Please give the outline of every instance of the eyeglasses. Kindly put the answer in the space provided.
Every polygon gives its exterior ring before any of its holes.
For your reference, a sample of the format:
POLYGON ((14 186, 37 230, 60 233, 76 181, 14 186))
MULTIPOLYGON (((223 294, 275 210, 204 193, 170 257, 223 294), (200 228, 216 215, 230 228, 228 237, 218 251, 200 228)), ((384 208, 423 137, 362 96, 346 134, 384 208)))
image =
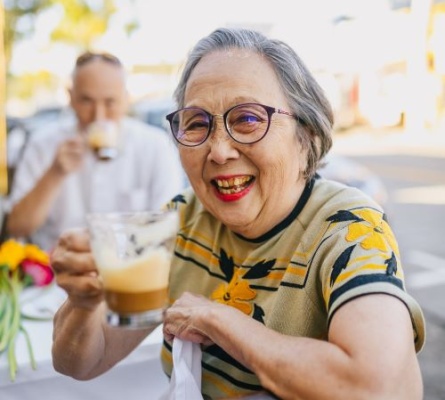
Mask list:
POLYGON ((85 65, 94 60, 98 59, 102 61, 107 62, 113 65, 120 66, 122 65, 121 61, 115 56, 109 53, 103 52, 99 53, 88 52, 81 54, 76 60, 75 66, 78 68, 85 65))
POLYGON ((223 118, 226 131, 233 140, 239 143, 246 144, 252 144, 258 142, 266 136, 270 126, 271 118, 274 113, 287 115, 300 120, 296 115, 286 111, 261 104, 253 103, 246 103, 237 105, 227 110, 223 115, 217 114, 213 115, 206 111, 198 107, 189 107, 178 110, 167 115, 166 118, 169 121, 172 133, 176 141, 185 146, 190 147, 195 147, 205 142, 210 135, 215 117, 219 116, 223 118))

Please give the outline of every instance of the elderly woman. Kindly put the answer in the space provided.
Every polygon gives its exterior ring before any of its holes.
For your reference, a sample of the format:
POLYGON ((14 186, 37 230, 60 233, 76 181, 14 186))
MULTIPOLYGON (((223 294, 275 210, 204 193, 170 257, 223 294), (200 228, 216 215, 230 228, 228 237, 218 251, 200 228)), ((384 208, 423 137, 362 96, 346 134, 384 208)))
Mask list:
MULTIPOLYGON (((279 399, 422 399, 422 381, 416 353, 422 348, 424 340, 424 321, 419 305, 405 290, 399 252, 396 241, 380 207, 359 191, 318 177, 316 170, 331 146, 332 111, 321 89, 300 59, 288 45, 250 30, 218 29, 198 42, 190 53, 175 94, 179 109, 167 116, 191 185, 190 190, 176 197, 168 206, 179 209, 181 219, 170 275, 171 307, 166 311, 163 328, 165 338, 162 359, 167 376, 171 374, 171 344, 174 337, 202 344, 202 392, 205 399, 239 398, 257 393, 267 393, 279 399)), ((55 317, 53 355, 56 370, 79 379, 90 379, 108 370, 137 346, 152 329, 138 331, 109 329, 104 321, 102 287, 89 251, 87 237, 71 233, 62 237, 52 259, 58 283, 68 294, 68 298, 55 317)))

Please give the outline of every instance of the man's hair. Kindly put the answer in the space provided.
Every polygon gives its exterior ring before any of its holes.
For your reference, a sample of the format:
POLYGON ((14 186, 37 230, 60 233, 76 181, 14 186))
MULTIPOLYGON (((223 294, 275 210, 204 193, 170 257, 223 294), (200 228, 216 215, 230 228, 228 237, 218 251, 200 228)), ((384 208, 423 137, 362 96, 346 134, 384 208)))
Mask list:
POLYGON ((189 53, 177 87, 174 93, 175 100, 180 108, 184 107, 185 92, 188 81, 193 70, 204 56, 217 51, 229 51, 235 49, 241 49, 257 53, 270 63, 274 70, 293 113, 298 116, 302 123, 298 124, 297 134, 303 147, 307 152, 307 167, 304 173, 307 178, 312 177, 332 145, 332 128, 334 120, 332 108, 323 90, 298 55, 288 44, 276 39, 270 39, 261 33, 248 29, 226 28, 219 28, 200 40, 189 53))
POLYGON ((73 87, 76 76, 79 69, 93 62, 97 61, 101 61, 115 67, 119 69, 123 72, 123 77, 125 82, 125 70, 123 65, 119 58, 112 54, 107 52, 94 52, 88 51, 83 53, 78 56, 75 62, 75 66, 72 72, 70 86, 73 87))
POLYGON ((119 58, 110 53, 104 52, 93 52, 87 51, 77 57, 75 64, 75 70, 93 61, 98 60, 102 61, 118 66, 122 67, 122 64, 119 58))

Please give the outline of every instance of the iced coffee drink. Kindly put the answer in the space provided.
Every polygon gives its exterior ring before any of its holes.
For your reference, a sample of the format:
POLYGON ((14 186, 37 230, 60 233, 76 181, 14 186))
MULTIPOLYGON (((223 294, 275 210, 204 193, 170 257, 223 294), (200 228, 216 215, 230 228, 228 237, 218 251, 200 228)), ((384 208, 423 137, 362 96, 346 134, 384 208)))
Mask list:
POLYGON ((111 310, 122 314, 126 314, 162 308, 166 306, 168 276, 170 264, 170 254, 165 248, 161 247, 160 248, 151 250, 144 255, 127 261, 118 260, 114 257, 107 258, 107 255, 100 254, 98 259, 104 264, 98 266, 101 272, 101 276, 106 290, 106 298, 108 306, 111 310))
POLYGON ((91 240, 93 255, 104 285, 106 302, 109 310, 108 321, 111 325, 137 328, 162 322, 162 314, 167 305, 168 297, 167 291, 173 242, 177 232, 177 214, 173 211, 152 213, 102 214, 89 215, 88 219, 91 235, 91 240))

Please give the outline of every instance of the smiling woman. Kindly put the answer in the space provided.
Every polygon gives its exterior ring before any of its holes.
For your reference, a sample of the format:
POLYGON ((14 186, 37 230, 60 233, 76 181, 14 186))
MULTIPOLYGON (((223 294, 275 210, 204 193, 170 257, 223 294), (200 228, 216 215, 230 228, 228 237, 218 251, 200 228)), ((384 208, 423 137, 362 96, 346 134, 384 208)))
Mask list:
MULTIPOLYGON (((165 205, 179 212, 179 223, 169 275, 169 306, 164 315, 161 359, 164 371, 174 385, 177 369, 187 358, 178 359, 181 343, 193 341, 200 352, 199 374, 202 397, 206 399, 336 399, 354 398, 367 399, 418 400, 422 398, 422 379, 416 354, 423 347, 425 330, 421 306, 406 292, 399 248, 382 207, 358 189, 320 177, 317 172, 332 144, 333 113, 324 93, 312 74, 290 45, 249 29, 219 28, 200 40, 189 54, 174 94, 178 109, 168 116, 183 166, 191 185, 165 205)), ((53 253, 54 269, 69 298, 55 316, 53 359, 57 371, 79 379, 90 379, 102 374, 129 354, 150 331, 115 331, 104 324, 103 288, 89 252, 88 237, 78 232, 65 235, 53 253)))

